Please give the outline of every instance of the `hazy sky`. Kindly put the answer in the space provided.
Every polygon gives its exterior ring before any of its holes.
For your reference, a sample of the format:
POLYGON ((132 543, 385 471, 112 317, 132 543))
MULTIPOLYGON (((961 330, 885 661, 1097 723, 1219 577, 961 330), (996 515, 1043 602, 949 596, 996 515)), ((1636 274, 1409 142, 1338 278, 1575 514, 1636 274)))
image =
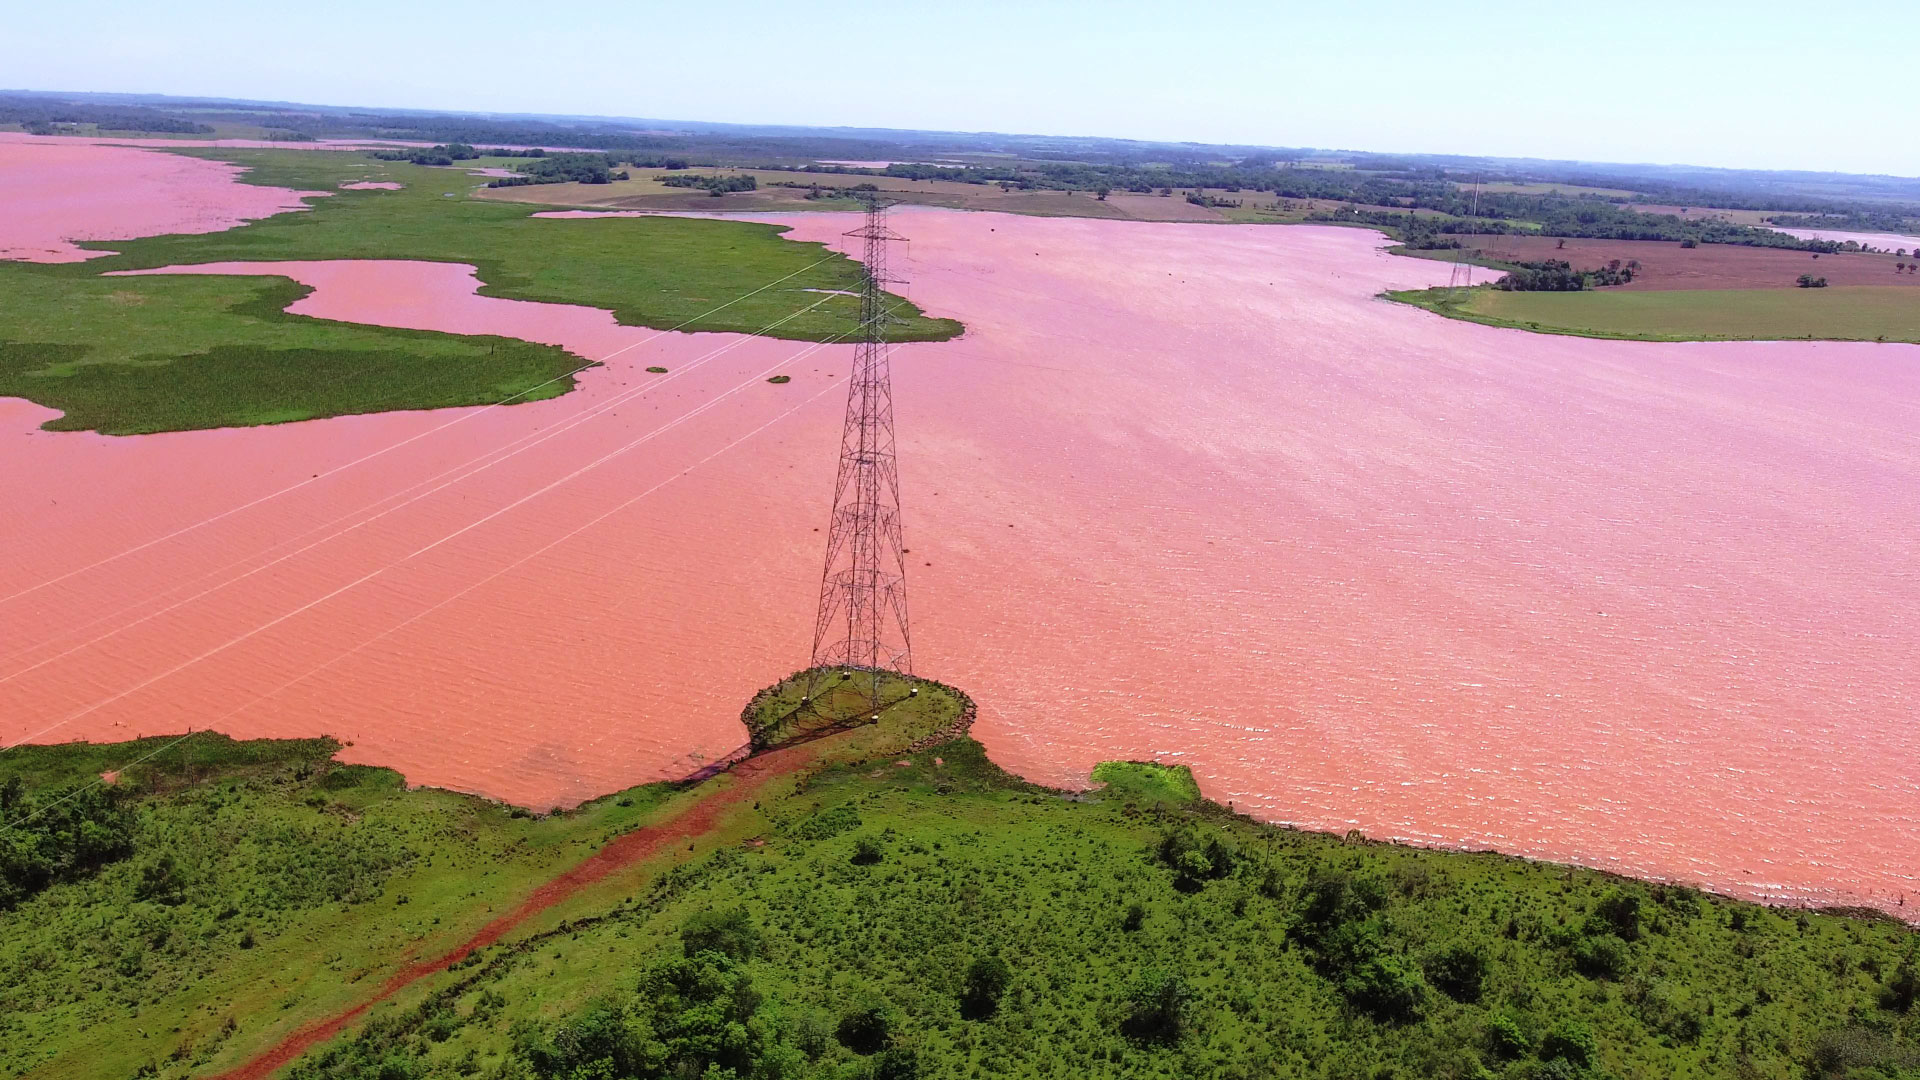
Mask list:
POLYGON ((73 0, 14 6, 0 24, 0 87, 228 96, 351 105, 642 116, 697 120, 975 130, 1340 148, 1920 174, 1920 0, 1834 0, 1821 4, 1705 0, 1485 3, 1223 0, 1089 3, 746 0, 715 2, 333 0, 296 6, 232 0, 73 0))

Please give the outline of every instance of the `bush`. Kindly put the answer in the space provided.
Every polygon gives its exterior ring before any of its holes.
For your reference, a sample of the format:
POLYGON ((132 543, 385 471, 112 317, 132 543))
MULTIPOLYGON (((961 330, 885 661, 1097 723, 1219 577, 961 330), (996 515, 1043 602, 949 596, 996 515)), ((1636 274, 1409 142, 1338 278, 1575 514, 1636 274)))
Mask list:
POLYGON ((736 960, 750 960, 758 951, 759 935, 744 909, 736 907, 723 910, 702 910, 687 919, 680 931, 684 954, 691 957, 703 952, 715 952, 736 960))
POLYGON ((177 864, 171 853, 164 853, 156 860, 141 867, 139 880, 135 887, 134 894, 137 900, 154 902, 169 906, 181 904, 185 900, 184 885, 177 864))
POLYGON ((1210 830, 1204 835, 1193 825, 1187 824, 1165 832, 1158 848, 1159 859, 1175 871, 1174 886, 1184 892, 1197 892, 1209 881, 1221 879, 1231 873, 1236 861, 1236 854, 1232 846, 1216 831, 1210 830))
POLYGON ((1630 942, 1639 939, 1641 928, 1641 897, 1635 893, 1623 891, 1616 888, 1608 891, 1596 905, 1595 914, 1613 933, 1623 940, 1630 942))
POLYGON ((1920 972, 1916 968, 1913 957, 1909 956, 1898 968, 1882 995, 1882 1006, 1898 1013, 1909 1013, 1920 996, 1920 972))
POLYGON ((874 1060, 870 1074, 871 1080, 916 1080, 920 1075, 920 1069, 916 1054, 912 1049, 903 1047, 891 1047, 881 1052, 874 1060))
POLYGON ((1418 1018, 1426 1002, 1427 986, 1418 968, 1403 956, 1375 955, 1360 962, 1341 982, 1341 992, 1354 1007, 1379 1020, 1394 1022, 1408 1022, 1418 1018))
POLYGON ((1429 983, 1453 1000, 1469 1004, 1478 1003, 1489 964, 1484 951, 1472 946, 1456 945, 1429 956, 1423 965, 1424 972, 1429 983))
POLYGON ((1488 1022, 1485 1037, 1488 1050, 1497 1057, 1509 1060, 1523 1057, 1532 1052, 1533 1046, 1516 1021, 1504 1014, 1495 1017, 1488 1022))
POLYGON ((1559 1022, 1540 1043, 1539 1056, 1544 1061, 1562 1060, 1579 1069, 1589 1068, 1597 1064, 1599 1054, 1596 1040, 1590 1029, 1582 1022, 1570 1019, 1559 1022))
POLYGON ((878 841, 870 837, 861 837, 855 842, 853 854, 851 858, 853 864, 863 866, 877 864, 884 860, 884 852, 878 841))
POLYGON ((961 1013, 966 1019, 975 1020, 991 1017, 997 1010, 1000 1000, 1011 981, 1011 969, 1004 960, 997 956, 975 957, 966 972, 960 1003, 961 1013))
POLYGON ((892 1020, 884 1006, 869 1001, 857 1006, 842 1015, 835 1029, 835 1037, 840 1044, 858 1055, 872 1055, 886 1048, 891 1040, 892 1020))
POLYGON ((1591 978, 1602 979, 1615 979, 1626 969, 1628 961, 1628 951, 1624 942, 1611 934, 1584 937, 1576 944, 1573 954, 1574 965, 1579 972, 1591 978))
POLYGON ((1318 872, 1308 883, 1303 893, 1300 914, 1306 925, 1314 930, 1323 931, 1365 918, 1385 905, 1386 891, 1378 880, 1369 878, 1354 878, 1342 872, 1318 872))
POLYGON ((1188 993, 1178 976, 1157 968, 1145 971, 1133 981, 1127 993, 1121 1031, 1129 1037, 1144 1042, 1171 1043, 1179 1040, 1184 1028, 1184 1008, 1188 993))
POLYGON ((1129 904, 1121 923, 1121 929, 1129 933, 1137 931, 1142 927, 1146 912, 1144 906, 1136 901, 1129 904))

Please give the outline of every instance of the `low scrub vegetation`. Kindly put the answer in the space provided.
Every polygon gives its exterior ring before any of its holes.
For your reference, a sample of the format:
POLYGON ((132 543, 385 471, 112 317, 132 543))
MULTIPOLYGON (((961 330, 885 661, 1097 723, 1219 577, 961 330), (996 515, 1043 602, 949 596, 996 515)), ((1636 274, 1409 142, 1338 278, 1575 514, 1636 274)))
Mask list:
MULTIPOLYGON (((1893 922, 1768 910, 1674 888, 1491 856, 1429 852, 1256 826, 1203 802, 1161 797, 1182 775, 1152 785, 1111 783, 1091 799, 1070 799, 999 774, 969 740, 824 772, 787 799, 763 806, 760 835, 660 876, 611 911, 497 950, 417 1009, 399 1010, 294 1068, 298 1080, 370 1076, 613 1077, 1440 1077, 1583 1078, 1723 1075, 1897 1077, 1915 1052, 1911 931, 1893 922)), ((1152 765, 1115 771, 1143 781, 1152 765)))
MULTIPOLYGON (((293 1080, 470 1078, 546 1080, 990 1077, 1606 1078, 1756 1076, 1800 1080, 1911 1080, 1920 1056, 1920 935, 1891 919, 1764 908, 1667 886, 1488 854, 1447 853, 1260 826, 1199 798, 1186 771, 1136 763, 1102 765, 1103 787, 1082 795, 1032 786, 1002 772, 964 735, 901 751, 869 737, 917 738, 887 721, 806 745, 870 747, 857 761, 833 754, 734 812, 713 847, 663 856, 570 907, 566 917, 484 948, 288 1068, 293 1080)), ((224 743, 211 736, 198 766, 134 770, 90 814, 128 817, 130 845, 71 868, 0 918, 0 1070, 50 1076, 146 1076, 177 1080, 243 1062, 321 1002, 337 1010, 369 995, 396 954, 431 955, 436 932, 467 933, 493 910, 642 820, 667 789, 643 789, 547 820, 442 793, 405 790, 388 771, 331 763, 331 744, 224 743)), ((45 805, 94 777, 125 748, 56 747, 0 759, 0 782, 15 806, 45 805)), ((913 700, 929 730, 949 724, 965 698, 929 682, 913 700)), ((803 673, 758 697, 749 714, 779 719, 809 687, 803 673)))

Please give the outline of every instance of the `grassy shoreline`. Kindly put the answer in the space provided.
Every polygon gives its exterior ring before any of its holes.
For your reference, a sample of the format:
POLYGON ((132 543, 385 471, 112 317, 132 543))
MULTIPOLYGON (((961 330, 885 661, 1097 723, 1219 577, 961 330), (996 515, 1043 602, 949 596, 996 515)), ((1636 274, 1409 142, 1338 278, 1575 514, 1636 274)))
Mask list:
MULTIPOLYGON (((1920 1054, 1920 1012, 1912 1008, 1920 933, 1881 915, 1774 908, 1508 855, 1433 850, 1267 826, 1200 799, 1185 769, 1109 762, 1090 793, 1057 792, 1002 773, 964 731, 965 695, 927 682, 914 712, 791 746, 694 785, 652 784, 545 817, 470 797, 405 787, 389 771, 334 763, 327 741, 237 743, 210 735, 179 762, 162 755, 118 778, 139 827, 131 854, 0 912, 0 1076, 202 1076, 243 1066, 300 1031, 366 1003, 402 967, 428 965, 285 1070, 289 1077, 570 1077, 601 1053, 698 1056, 670 983, 697 970, 703 985, 749 986, 735 1075, 1106 1076, 1898 1077, 1920 1054), (472 955, 451 951, 561 880, 569 886, 472 955), (645 850, 589 879, 579 869, 631 843, 645 850), (874 1041, 842 1029, 861 1008, 884 1030, 874 1041), (1831 1071, 1836 1060, 1882 1071, 1831 1071)), ((29 776, 29 792, 61 791, 147 749, 67 744, 0 754, 0 777, 29 776)), ((755 709, 789 710, 793 693, 758 697, 755 709)))

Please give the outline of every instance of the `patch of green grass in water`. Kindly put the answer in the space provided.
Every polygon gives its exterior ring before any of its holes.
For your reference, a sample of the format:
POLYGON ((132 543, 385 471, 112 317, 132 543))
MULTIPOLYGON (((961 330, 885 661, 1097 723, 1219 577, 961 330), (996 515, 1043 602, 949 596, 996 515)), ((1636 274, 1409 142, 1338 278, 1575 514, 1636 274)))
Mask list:
POLYGON ((1751 340, 1834 340, 1920 343, 1920 289, 1895 286, 1850 286, 1815 289, 1688 290, 1630 291, 1601 289, 1567 293, 1502 291, 1484 287, 1468 290, 1438 289, 1386 292, 1385 297, 1453 318, 1501 327, 1564 335, 1647 341, 1751 340))
POLYGON ((1161 804, 1180 806, 1200 801, 1201 794, 1197 783, 1186 766, 1166 766, 1153 763, 1125 762, 1106 762, 1097 766, 1092 773, 1092 780, 1105 785, 1101 796, 1106 799, 1126 801, 1137 800, 1150 805, 1161 804))
MULTIPOLYGON (((221 233, 82 244, 121 254, 74 264, 0 264, 0 395, 23 397, 66 413, 49 428, 124 434, 262 424, 348 414, 538 400, 571 390, 570 372, 588 360, 554 347, 507 339, 366 327, 287 315, 282 309, 307 291, 286 279, 196 277, 102 278, 102 272, 233 260, 414 259, 476 265, 483 295, 608 308, 625 325, 753 333, 821 299, 818 290, 858 289, 860 268, 821 245, 785 241, 780 226, 672 218, 561 220, 532 218, 541 207, 470 198, 474 179, 448 170, 373 161, 355 152, 190 150, 179 152, 246 165, 245 182, 333 192, 302 212, 286 213, 221 233), (400 191, 340 191, 339 182, 390 179, 407 185, 400 191), (787 275, 786 281, 715 311, 716 307, 787 275)), ((858 298, 837 297, 766 332, 793 341, 822 341, 846 332, 857 322, 858 298)), ((952 320, 930 319, 898 297, 896 340, 940 340, 960 332, 952 320)))

